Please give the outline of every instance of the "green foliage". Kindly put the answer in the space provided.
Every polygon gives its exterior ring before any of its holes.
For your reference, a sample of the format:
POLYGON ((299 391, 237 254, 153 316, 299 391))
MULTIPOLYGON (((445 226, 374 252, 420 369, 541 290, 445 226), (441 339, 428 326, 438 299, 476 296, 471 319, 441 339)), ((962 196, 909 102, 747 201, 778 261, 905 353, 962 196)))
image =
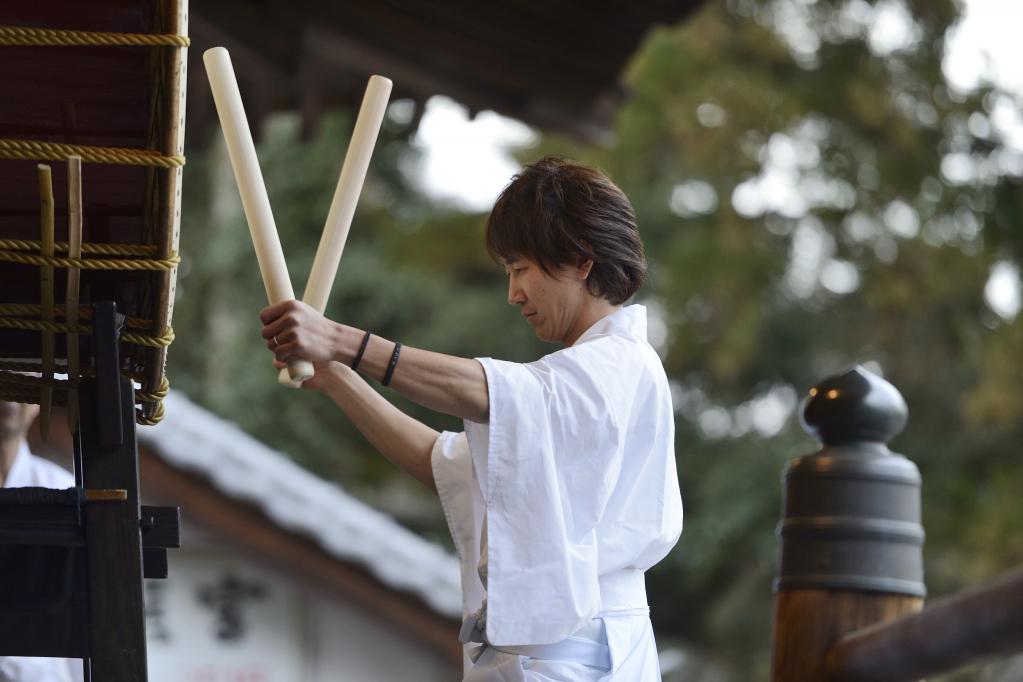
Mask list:
MULTIPOLYGON (((781 385, 800 391, 853 362, 875 362, 908 399, 911 424, 892 446, 918 463, 923 474, 927 573, 932 597, 948 593, 1023 561, 1017 521, 1023 514, 1018 444, 1023 436, 1023 321, 1000 319, 984 302, 984 288, 993 264, 1023 258, 1023 194, 1018 177, 998 173, 952 185, 941 165, 951 152, 989 163, 1005 148, 998 136, 970 133, 969 117, 986 117, 993 101, 988 90, 965 97, 949 90, 940 73, 944 36, 958 16, 951 0, 907 2, 918 30, 913 44, 880 56, 869 49, 864 30, 842 24, 844 3, 735 0, 708 4, 682 26, 654 30, 626 72, 629 97, 616 120, 614 144, 596 149, 551 136, 519 154, 525 162, 546 153, 565 153, 606 169, 634 201, 650 259, 650 280, 640 298, 661 314, 668 330, 664 366, 680 394, 676 447, 688 522, 678 549, 648 577, 659 638, 682 640, 726 664, 735 680, 766 679, 781 470, 786 460, 816 448, 790 418, 782 428, 751 428, 750 404, 781 385), (797 157, 784 184, 797 183, 803 207, 782 201, 785 189, 765 182, 752 206, 745 195, 779 150, 797 157), (798 7, 819 44, 810 55, 781 37, 779 11, 798 7), (717 201, 690 209, 677 197, 678 187, 696 180, 712 188, 717 201), (858 278, 852 287, 822 287, 822 268, 834 263, 858 278), (704 418, 714 410, 728 417, 727 429, 710 430, 704 418)), ((255 316, 266 302, 220 139, 203 152, 191 151, 186 184, 181 274, 170 373, 174 385, 278 448, 433 537, 444 537, 442 518, 423 492, 401 483, 326 399, 277 388, 255 316)), ((505 303, 503 275, 483 253, 483 217, 439 208, 420 195, 399 168, 415 152, 395 129, 384 131, 327 313, 331 317, 416 346, 453 354, 530 360, 548 351, 505 303)), ((348 136, 349 117, 328 116, 315 140, 299 143, 296 119, 281 116, 267 130, 259 152, 298 294, 310 266, 348 136)), ((459 429, 457 421, 438 417, 387 394, 412 414, 438 428, 459 429)))

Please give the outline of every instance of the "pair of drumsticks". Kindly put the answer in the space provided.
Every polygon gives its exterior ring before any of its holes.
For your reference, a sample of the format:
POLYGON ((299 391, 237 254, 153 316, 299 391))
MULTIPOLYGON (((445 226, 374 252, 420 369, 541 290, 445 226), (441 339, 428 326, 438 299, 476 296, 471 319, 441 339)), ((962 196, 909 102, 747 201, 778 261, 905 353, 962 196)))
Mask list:
MULTIPOLYGON (((284 257, 229 54, 224 47, 216 47, 204 52, 204 61, 256 254, 261 274, 270 304, 295 298, 284 257)), ((323 313, 331 290, 391 91, 392 81, 374 74, 370 79, 363 99, 303 297, 305 303, 323 313)), ((282 384, 297 388, 315 372, 312 364, 303 360, 290 360, 286 370, 281 370, 279 380, 282 384)))

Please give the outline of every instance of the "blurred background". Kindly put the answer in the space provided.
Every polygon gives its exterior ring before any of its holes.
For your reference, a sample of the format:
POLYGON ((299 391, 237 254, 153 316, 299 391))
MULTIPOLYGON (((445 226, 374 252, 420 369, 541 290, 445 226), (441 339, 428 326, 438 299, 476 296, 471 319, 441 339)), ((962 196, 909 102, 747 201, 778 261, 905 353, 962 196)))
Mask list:
MULTIPOLYGON (((1023 253, 1023 52, 1011 30, 1023 24, 1023 5, 995 0, 722 0, 656 16, 613 79, 619 96, 601 119, 574 126, 572 114, 510 118, 450 91, 404 97, 401 73, 372 69, 395 79, 396 91, 370 168, 327 315, 409 345, 451 354, 529 361, 556 349, 538 342, 506 300, 504 272, 484 254, 483 227, 488 207, 519 166, 546 154, 563 154, 604 169, 633 200, 649 257, 650 280, 636 298, 650 313, 650 336, 670 378, 677 417, 677 455, 687 523, 678 548, 647 577, 666 680, 738 681, 768 678, 771 603, 782 468, 788 459, 817 449, 797 423, 798 402, 810 384, 858 362, 897 385, 910 407, 909 425, 891 446, 917 463, 923 475, 926 575, 931 598, 947 594, 1023 562, 1020 444, 1023 440, 1023 330, 1019 263, 1023 253)), ((430 494, 377 456, 328 399, 279 387, 259 333, 258 311, 267 304, 233 178, 209 98, 204 72, 190 69, 188 166, 185 172, 180 266, 168 375, 175 390, 421 536, 451 548, 440 509, 430 494)), ((263 73, 241 83, 258 138, 260 160, 297 294, 303 289, 350 134, 354 106, 275 104, 272 77, 263 73)), ((949 680, 1023 680, 1019 662, 1005 661, 943 678, 949 680)), ((191 33, 213 40, 218 3, 195 7, 191 33)), ((389 399, 436 429, 460 429, 460 423, 421 410, 382 388, 389 399)), ((597 60, 607 26, 576 60, 597 60)), ((361 96, 362 77, 350 87, 361 96)))

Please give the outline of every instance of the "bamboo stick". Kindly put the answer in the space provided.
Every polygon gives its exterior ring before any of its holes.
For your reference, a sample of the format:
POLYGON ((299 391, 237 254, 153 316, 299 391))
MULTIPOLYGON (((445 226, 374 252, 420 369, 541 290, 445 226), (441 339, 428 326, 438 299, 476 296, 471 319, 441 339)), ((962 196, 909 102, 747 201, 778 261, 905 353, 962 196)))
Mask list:
MULTIPOLYGON (((51 168, 45 164, 38 164, 37 169, 41 208, 41 255, 45 257, 54 257, 54 203, 51 168)), ((52 403, 52 384, 54 364, 54 334, 50 331, 42 331, 41 338, 42 384, 40 402, 40 433, 44 441, 48 439, 49 433, 50 412, 52 403)), ((54 276, 53 265, 40 265, 42 321, 53 324, 54 318, 54 276)))
MULTIPOLYGON (((82 198, 81 157, 73 156, 68 159, 68 228, 69 258, 80 258, 82 253, 82 231, 83 227, 82 198)), ((76 432, 78 421, 78 392, 73 382, 79 378, 79 357, 78 334, 68 333, 66 337, 67 370, 69 383, 67 402, 67 415, 69 429, 72 435, 76 432)), ((77 326, 80 282, 80 269, 69 267, 67 275, 67 286, 65 299, 67 323, 72 327, 77 326)))

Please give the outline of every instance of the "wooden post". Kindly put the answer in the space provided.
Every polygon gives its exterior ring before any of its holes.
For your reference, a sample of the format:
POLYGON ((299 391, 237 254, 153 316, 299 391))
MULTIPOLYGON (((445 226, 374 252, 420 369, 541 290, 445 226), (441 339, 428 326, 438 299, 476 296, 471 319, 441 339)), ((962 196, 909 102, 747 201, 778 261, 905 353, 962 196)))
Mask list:
POLYGON ((784 473, 783 519, 777 528, 781 543, 774 618, 772 682, 825 682, 824 659, 829 647, 843 635, 864 626, 920 610, 925 594, 922 564, 923 529, 920 524, 920 477, 915 464, 888 449, 887 443, 905 427, 908 411, 900 393, 890 384, 858 366, 811 389, 802 409, 802 426, 824 444, 821 451, 792 460, 784 473))
POLYGON ((90 603, 89 608, 90 654, 88 682, 147 682, 145 623, 143 600, 143 561, 140 516, 138 465, 133 387, 130 380, 121 377, 118 347, 119 320, 114 302, 93 303, 93 351, 95 378, 82 383, 79 445, 82 451, 84 485, 87 490, 125 490, 124 500, 87 503, 85 515, 90 603))

